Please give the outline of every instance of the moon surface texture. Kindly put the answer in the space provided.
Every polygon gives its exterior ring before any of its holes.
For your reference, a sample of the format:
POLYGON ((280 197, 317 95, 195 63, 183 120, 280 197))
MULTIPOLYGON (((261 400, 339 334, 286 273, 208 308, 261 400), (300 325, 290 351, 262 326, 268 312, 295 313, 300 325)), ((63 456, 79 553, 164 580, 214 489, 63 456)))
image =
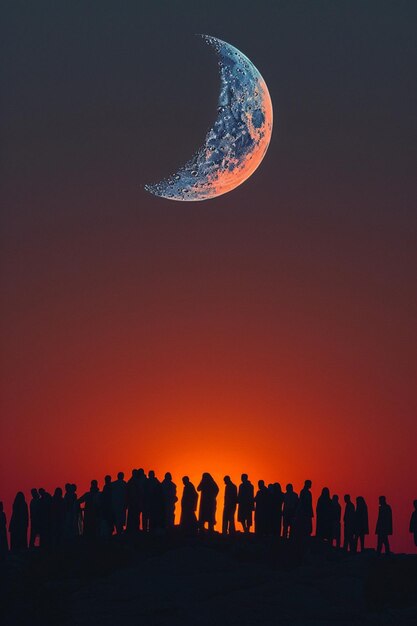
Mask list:
POLYGON ((210 199, 231 191, 250 177, 260 164, 268 148, 272 132, 273 118, 272 103, 266 83, 257 69, 247 57, 232 45, 214 37, 203 35, 205 40, 217 53, 220 72, 221 86, 218 103, 217 118, 206 136, 204 144, 194 156, 175 174, 160 182, 145 186, 146 190, 160 197, 181 201, 198 201, 210 199))

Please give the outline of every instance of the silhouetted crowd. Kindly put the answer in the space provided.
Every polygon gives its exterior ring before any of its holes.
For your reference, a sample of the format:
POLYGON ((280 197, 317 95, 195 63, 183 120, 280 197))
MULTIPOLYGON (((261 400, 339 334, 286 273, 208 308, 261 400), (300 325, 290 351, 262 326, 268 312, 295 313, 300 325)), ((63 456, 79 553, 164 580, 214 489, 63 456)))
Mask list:
MULTIPOLYGON (((129 480, 125 481, 124 472, 119 472, 115 481, 107 474, 101 491, 96 480, 92 480, 89 491, 78 497, 76 484, 66 483, 64 491, 58 486, 52 495, 42 488, 31 490, 31 499, 28 507, 24 494, 20 490, 15 497, 9 527, 11 552, 17 552, 38 545, 42 548, 55 547, 76 541, 78 537, 93 541, 110 539, 114 532, 118 535, 140 532, 169 532, 174 528, 176 507, 178 502, 177 487, 168 471, 161 482, 152 470, 146 475, 143 469, 134 469, 129 480)), ((253 525, 256 536, 275 536, 288 541, 306 541, 313 534, 313 518, 316 518, 316 537, 330 545, 351 552, 365 549, 365 539, 369 532, 368 509, 364 497, 358 496, 354 504, 349 494, 343 496, 344 505, 343 510, 338 495, 331 496, 329 489, 324 487, 318 499, 314 516, 311 481, 306 480, 299 494, 295 492, 292 484, 287 484, 284 492, 279 483, 267 484, 261 479, 256 492, 246 473, 242 474, 240 486, 235 485, 229 476, 224 476, 224 503, 222 519, 222 534, 233 535, 236 531, 236 518, 244 533, 249 533, 253 525)), ((183 487, 180 504, 180 531, 187 535, 214 531, 219 487, 209 473, 204 473, 196 488, 187 475, 182 478, 183 487)), ((379 497, 379 509, 375 532, 377 536, 377 553, 390 552, 389 537, 393 534, 392 511, 384 496, 379 497)), ((9 550, 6 516, 0 501, 0 556, 5 556, 9 550)), ((417 500, 414 500, 414 510, 411 517, 409 529, 417 547, 417 500)))

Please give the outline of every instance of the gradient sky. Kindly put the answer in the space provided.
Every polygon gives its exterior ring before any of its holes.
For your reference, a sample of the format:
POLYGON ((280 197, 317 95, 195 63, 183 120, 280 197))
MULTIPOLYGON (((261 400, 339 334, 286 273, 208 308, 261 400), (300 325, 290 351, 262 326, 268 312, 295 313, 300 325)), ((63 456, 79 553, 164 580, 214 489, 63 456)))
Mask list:
POLYGON ((332 492, 364 496, 369 503, 373 533, 378 495, 385 494, 394 511, 394 549, 412 551, 408 523, 417 489, 417 333, 417 209, 417 58, 415 2, 306 1, 212 2, 31 2, 12 2, 2 11, 1 28, 1 410, 0 497, 8 506, 17 489, 77 482, 80 495, 92 479, 141 466, 161 473, 171 470, 178 485, 184 472, 196 481, 203 470, 212 471, 216 478, 248 471, 253 480, 293 482, 298 492, 304 478, 312 478, 314 498, 326 484, 332 492), (219 82, 216 57, 193 33, 208 33, 230 42, 251 58, 266 80, 274 105, 274 131, 267 157, 252 178, 232 193, 203 203, 175 203, 148 195, 142 187, 175 172, 200 146, 215 117, 219 82))

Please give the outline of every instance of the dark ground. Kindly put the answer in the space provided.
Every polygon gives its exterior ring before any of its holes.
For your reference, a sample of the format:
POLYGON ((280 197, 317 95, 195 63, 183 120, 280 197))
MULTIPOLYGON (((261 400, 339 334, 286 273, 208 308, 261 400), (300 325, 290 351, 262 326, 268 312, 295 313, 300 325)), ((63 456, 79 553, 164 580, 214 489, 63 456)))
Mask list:
POLYGON ((179 536, 141 536, 114 541, 105 545, 77 545, 49 554, 36 549, 20 556, 12 556, 1 565, 0 620, 1 625, 36 626, 50 624, 62 625, 127 626, 210 626, 232 625, 247 626, 280 624, 295 626, 368 625, 417 626, 417 555, 376 556, 373 550, 350 556, 312 542, 308 550, 304 552, 294 546, 271 539, 259 540, 239 534, 230 542, 217 535, 186 539, 179 536))

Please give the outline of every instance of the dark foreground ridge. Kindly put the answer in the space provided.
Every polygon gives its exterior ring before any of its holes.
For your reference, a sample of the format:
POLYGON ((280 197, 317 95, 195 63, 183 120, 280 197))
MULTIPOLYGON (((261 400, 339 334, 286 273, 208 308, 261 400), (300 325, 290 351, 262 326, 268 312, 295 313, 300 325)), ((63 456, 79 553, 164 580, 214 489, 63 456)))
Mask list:
POLYGON ((302 544, 275 537, 262 537, 238 532, 232 536, 206 532, 192 537, 183 535, 177 527, 170 534, 146 533, 115 535, 107 543, 86 541, 82 536, 70 546, 64 545, 52 550, 35 549, 13 554, 0 565, 0 623, 4 626, 72 625, 129 626, 191 626, 277 624, 284 626, 328 626, 333 624, 362 626, 414 626, 417 622, 417 555, 378 556, 373 549, 359 553, 348 553, 313 538, 302 544))

